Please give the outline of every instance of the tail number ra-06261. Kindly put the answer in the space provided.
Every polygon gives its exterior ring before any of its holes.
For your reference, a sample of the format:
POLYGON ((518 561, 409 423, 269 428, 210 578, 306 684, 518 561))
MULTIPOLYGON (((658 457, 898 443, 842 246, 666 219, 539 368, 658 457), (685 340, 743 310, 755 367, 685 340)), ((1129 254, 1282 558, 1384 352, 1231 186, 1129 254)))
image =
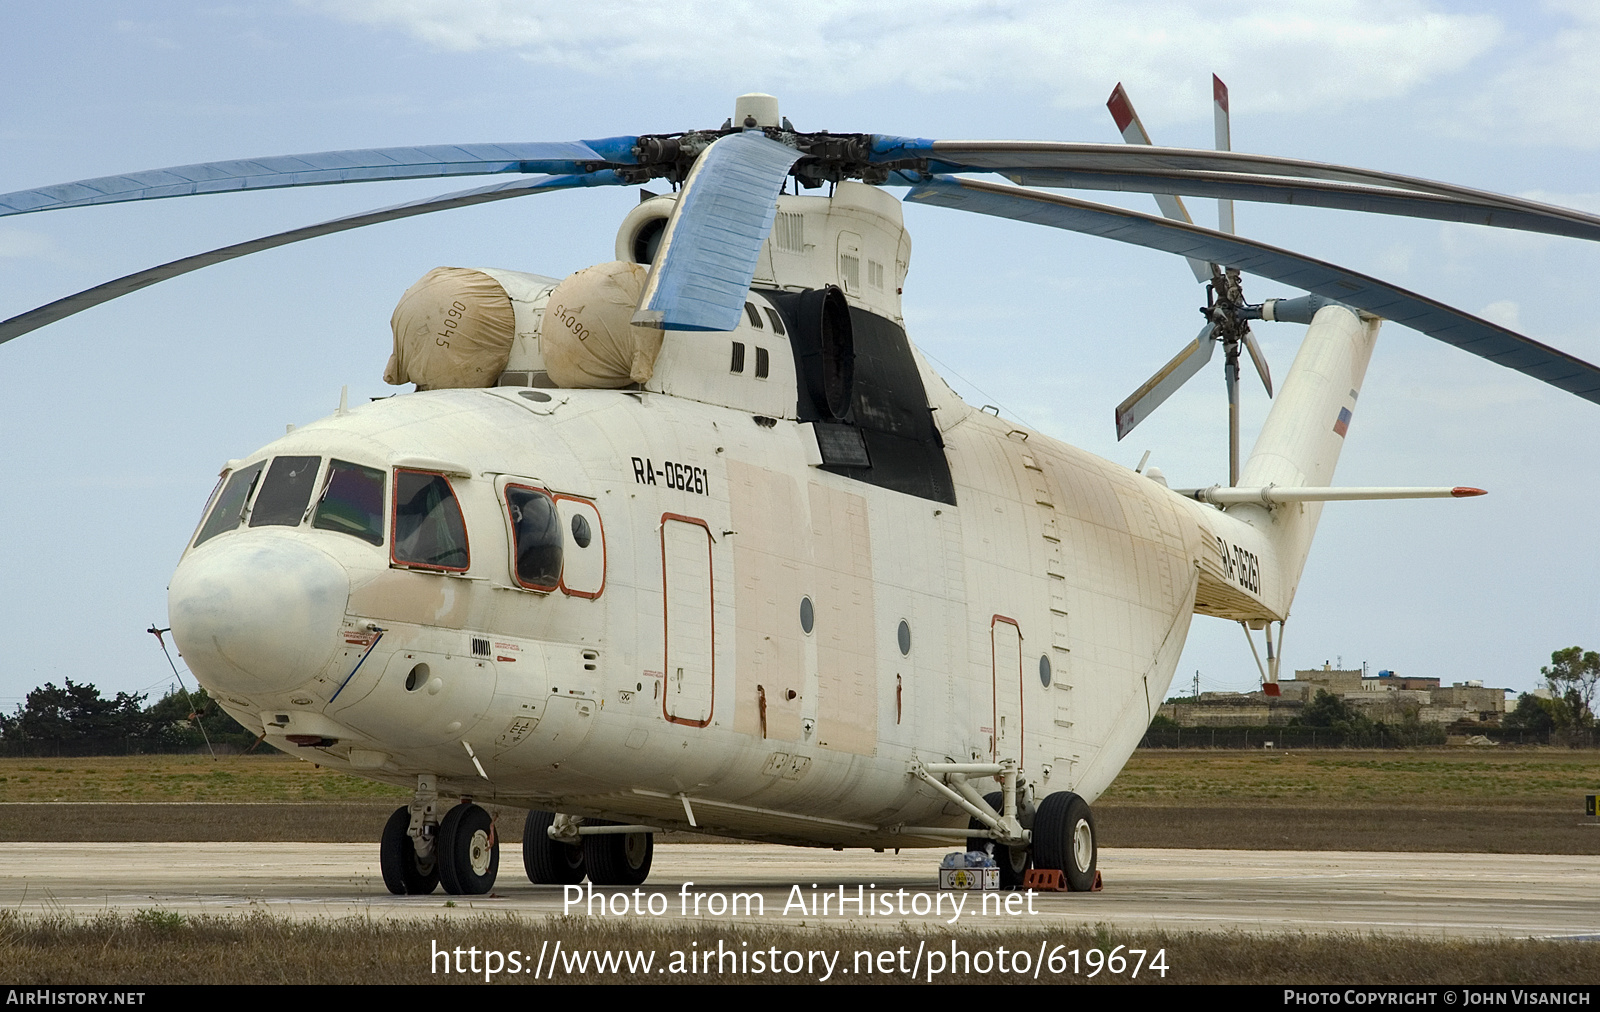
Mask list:
POLYGON ((1235 582, 1243 589, 1253 594, 1260 594, 1260 570, 1258 558, 1254 553, 1237 546, 1230 546, 1223 538, 1217 537, 1217 543, 1223 567, 1229 578, 1235 582))

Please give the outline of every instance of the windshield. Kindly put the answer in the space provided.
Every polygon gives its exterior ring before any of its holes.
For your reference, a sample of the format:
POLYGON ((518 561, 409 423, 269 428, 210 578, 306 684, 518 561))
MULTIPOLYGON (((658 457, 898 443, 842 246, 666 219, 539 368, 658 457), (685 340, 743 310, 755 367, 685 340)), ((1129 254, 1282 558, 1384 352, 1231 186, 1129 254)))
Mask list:
POLYGON ((342 532, 377 545, 383 544, 384 471, 335 459, 330 464, 329 475, 312 521, 313 528, 342 532))
POLYGON ((209 516, 205 521, 193 543, 196 547, 219 534, 236 528, 240 522, 246 502, 265 464, 264 460, 247 466, 233 473, 228 479, 209 516))
POLYGON ((281 456, 274 458, 250 514, 249 526, 253 528, 267 525, 298 526, 303 520, 313 491, 315 478, 322 458, 314 456, 281 456))

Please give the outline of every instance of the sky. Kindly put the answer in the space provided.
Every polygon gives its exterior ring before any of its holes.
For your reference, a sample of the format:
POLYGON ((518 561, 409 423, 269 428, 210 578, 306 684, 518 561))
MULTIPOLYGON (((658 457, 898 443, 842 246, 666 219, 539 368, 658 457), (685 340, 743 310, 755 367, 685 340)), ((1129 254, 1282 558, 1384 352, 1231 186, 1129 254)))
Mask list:
MULTIPOLYGON (((561 140, 716 127, 741 92, 773 92, 797 127, 932 137, 1117 141, 1104 99, 1121 80, 1158 144, 1211 146, 1210 73, 1230 85, 1234 150, 1354 164, 1600 211, 1600 12, 1588 5, 1342 0, 1216 4, 895 0, 870 7, 826 2, 545 3, 408 0, 128 4, 68 0, 9 11, 0 41, 0 193, 125 171, 248 156, 425 143, 561 140)), ((0 708, 11 710, 35 686, 68 678, 158 698, 174 680, 147 626, 166 623, 165 587, 223 463, 335 409, 343 385, 353 400, 393 392, 382 381, 393 302, 434 265, 495 266, 557 276, 610 259, 616 225, 638 196, 618 188, 534 197, 394 222, 262 253, 168 282, 0 345, 0 547, 0 708)), ((1329 663, 1530 690, 1556 648, 1600 646, 1600 407, 1391 324, 1382 331, 1335 482, 1352 485, 1478 485, 1491 494, 1465 501, 1330 504, 1285 632, 1285 670, 1329 663)), ((1147 449, 1175 487, 1226 481, 1226 411, 1218 361, 1118 444, 1112 408, 1193 336, 1203 293, 1179 258, 1067 233, 928 207, 905 208, 914 251, 904 296, 908 333, 961 394, 1045 433, 1132 467, 1147 449)), ((1576 240, 1324 210, 1238 204, 1240 233, 1362 271, 1493 320, 1590 361, 1600 361, 1600 249, 1576 240)), ((278 190, 70 210, 0 219, 0 319, 147 266, 271 232, 471 185, 440 180, 278 190)), ((1238 626, 1197 616, 1175 682, 1244 691, 1260 680, 1238 626)), ((1286 373, 1304 328, 1263 324, 1256 329, 1277 377, 1286 373)), ((1250 446, 1269 404, 1247 372, 1243 445, 1250 446)), ((1250 301, 1301 293, 1247 276, 1250 301)), ((1147 196, 1077 194, 1153 212, 1147 196)), ((1189 202, 1200 224, 1215 223, 1213 201, 1189 202)))

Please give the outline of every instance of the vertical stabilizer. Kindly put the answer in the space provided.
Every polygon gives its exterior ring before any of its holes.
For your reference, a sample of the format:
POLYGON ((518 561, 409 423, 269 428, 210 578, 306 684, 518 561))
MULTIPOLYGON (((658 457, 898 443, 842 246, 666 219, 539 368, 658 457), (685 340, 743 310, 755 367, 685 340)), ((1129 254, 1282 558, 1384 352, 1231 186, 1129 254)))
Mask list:
MULTIPOLYGON (((1375 318, 1364 319, 1344 306, 1327 306, 1316 313, 1240 477, 1239 486, 1328 486, 1331 480, 1350 425, 1381 321, 1375 318)), ((1228 514, 1266 532, 1273 543, 1281 578, 1266 585, 1281 589, 1282 600, 1270 602, 1273 612, 1287 615, 1322 511, 1322 503, 1300 503, 1269 510, 1255 505, 1230 507, 1228 514)))

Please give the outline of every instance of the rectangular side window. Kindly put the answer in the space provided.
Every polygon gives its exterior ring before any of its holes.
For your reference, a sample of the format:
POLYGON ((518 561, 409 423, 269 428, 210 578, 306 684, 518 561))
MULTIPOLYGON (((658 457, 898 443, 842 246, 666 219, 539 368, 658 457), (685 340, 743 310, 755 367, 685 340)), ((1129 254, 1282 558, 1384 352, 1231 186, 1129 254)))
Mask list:
POLYGON ((393 522, 392 560, 401 565, 464 572, 469 568, 470 555, 463 515, 448 479, 436 473, 396 469, 394 483, 395 492, 393 522))

